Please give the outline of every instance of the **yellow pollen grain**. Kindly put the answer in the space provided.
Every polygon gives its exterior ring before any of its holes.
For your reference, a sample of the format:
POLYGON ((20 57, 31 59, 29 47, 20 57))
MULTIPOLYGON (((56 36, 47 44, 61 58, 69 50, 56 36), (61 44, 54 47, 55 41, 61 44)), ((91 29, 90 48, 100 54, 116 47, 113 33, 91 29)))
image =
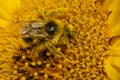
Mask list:
POLYGON ((36 66, 36 62, 31 62, 31 65, 36 66))
POLYGON ((48 75, 46 73, 44 76, 44 79, 47 79, 48 77, 48 75))
POLYGON ((13 74, 17 74, 17 70, 15 70, 14 69, 13 74))
POLYGON ((58 50, 60 53, 61 49, 62 48, 57 48, 57 52, 58 50))
POLYGON ((52 55, 48 52, 47 55, 48 56, 52 55))
POLYGON ((26 56, 22 56, 22 60, 26 59, 26 56))
POLYGON ((16 65, 15 64, 13 68, 15 69, 17 69, 20 68, 16 65))
POLYGON ((37 71, 36 73, 35 71, 34 76, 37 77, 38 75, 37 71))
POLYGON ((30 54, 30 50, 27 50, 27 54, 30 54))
POLYGON ((43 63, 41 61, 37 61, 37 64, 40 65, 43 63))
POLYGON ((62 65, 60 64, 57 65, 58 68, 62 68, 62 65))
POLYGON ((29 65, 29 63, 27 61, 25 64, 25 67, 28 67, 29 65))
POLYGON ((46 68, 49 68, 50 66, 50 64, 46 64, 46 68))
POLYGON ((26 80, 26 77, 24 76, 22 76, 20 80, 26 80))

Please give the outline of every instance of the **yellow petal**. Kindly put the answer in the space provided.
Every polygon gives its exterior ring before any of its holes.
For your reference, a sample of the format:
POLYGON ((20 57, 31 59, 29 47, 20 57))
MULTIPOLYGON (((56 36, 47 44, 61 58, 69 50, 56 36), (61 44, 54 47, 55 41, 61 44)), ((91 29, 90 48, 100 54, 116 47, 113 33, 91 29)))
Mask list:
POLYGON ((110 5, 108 7, 109 11, 115 11, 116 9, 119 5, 118 5, 120 1, 118 0, 108 0, 110 1, 106 0, 105 1, 104 6, 106 3, 110 5))
POLYGON ((108 19, 108 23, 110 27, 109 32, 109 33, 111 36, 115 36, 120 35, 120 5, 119 7, 120 3, 120 0, 113 0, 112 3, 109 8, 109 11, 113 11, 112 12, 108 19))
POLYGON ((113 45, 113 47, 120 47, 120 40, 116 41, 113 45))
POLYGON ((110 80, 106 75, 103 80, 110 80))
POLYGON ((11 18, 10 13, 6 12, 3 8, 0 8, 0 18, 6 20, 10 19, 11 18))
POLYGON ((18 8, 19 6, 20 8, 20 0, 0 0, 0 7, 1 5, 0 9, 4 9, 4 11, 8 13, 12 13, 14 9, 18 8))
POLYGON ((1 19, 0 20, 0 27, 4 27, 7 23, 5 20, 1 19))
MULTIPOLYGON (((112 26, 109 30, 109 34, 112 36, 116 36, 120 35, 120 23, 119 23, 115 25, 113 23, 113 28, 112 26)), ((120 20, 116 20, 116 21, 120 21, 120 20)), ((118 17, 119 19, 119 16, 118 17)), ((111 25, 112 25, 112 24, 111 23, 111 25)))
POLYGON ((109 61, 107 60, 105 60, 104 63, 105 72, 107 73, 108 77, 112 80, 120 80, 120 76, 118 75, 120 75, 116 69, 112 67, 109 61))
POLYGON ((116 56, 120 56, 120 40, 116 41, 110 48, 109 55, 116 56))
POLYGON ((18 9, 20 7, 20 0, 0 0, 0 27, 1 25, 4 26, 8 22, 8 20, 10 20, 12 18, 12 14, 15 11, 15 9, 18 9), (3 25, 2 24, 3 24, 3 25))
POLYGON ((115 67, 120 68, 120 57, 114 56, 109 56, 107 60, 109 61, 111 65, 115 67))
POLYGON ((97 0, 103 4, 103 8, 106 9, 108 9, 111 4, 112 4, 113 0, 97 0))
POLYGON ((120 58, 120 47, 114 47, 116 48, 112 48, 110 51, 110 54, 108 55, 115 56, 119 56, 120 58))

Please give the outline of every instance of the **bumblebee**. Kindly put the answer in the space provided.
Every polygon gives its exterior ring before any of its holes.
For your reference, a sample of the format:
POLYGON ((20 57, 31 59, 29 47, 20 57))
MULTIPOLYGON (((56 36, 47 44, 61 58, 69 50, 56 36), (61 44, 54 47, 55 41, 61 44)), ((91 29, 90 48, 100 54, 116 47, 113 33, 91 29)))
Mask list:
POLYGON ((45 22, 39 21, 33 21, 27 22, 24 26, 20 31, 21 32, 19 32, 22 37, 23 41, 30 45, 31 46, 33 46, 33 48, 31 52, 31 56, 33 60, 36 60, 41 52, 42 52, 46 49, 48 49, 50 53, 55 54, 53 53, 58 53, 56 52, 56 48, 55 46, 59 44, 63 41, 61 37, 63 36, 64 31, 64 27, 62 22, 58 20, 49 20, 45 22))

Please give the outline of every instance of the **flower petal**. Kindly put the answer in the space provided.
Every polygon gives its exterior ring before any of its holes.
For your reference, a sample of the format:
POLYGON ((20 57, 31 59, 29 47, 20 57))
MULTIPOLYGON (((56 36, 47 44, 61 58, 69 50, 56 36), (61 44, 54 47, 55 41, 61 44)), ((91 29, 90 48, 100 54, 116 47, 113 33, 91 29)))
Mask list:
POLYGON ((110 80, 106 75, 103 80, 110 80))
MULTIPOLYGON (((113 24, 113 28, 112 26, 109 30, 109 34, 112 36, 116 36, 120 35, 120 23, 116 24, 113 24)), ((120 20, 116 20, 116 21, 120 21, 120 20)), ((119 19, 119 16, 118 17, 119 19)))
POLYGON ((109 55, 114 56, 120 56, 120 40, 116 41, 110 48, 109 55))
POLYGON ((120 76, 118 75, 120 75, 116 69, 112 67, 109 61, 107 60, 105 60, 104 63, 104 67, 106 72, 108 76, 111 80, 120 80, 120 76))
POLYGON ((108 23, 110 27, 109 32, 109 33, 111 36, 115 36, 120 35, 120 14, 119 16, 120 12, 120 5, 119 7, 120 3, 120 0, 113 0, 113 1, 109 8, 109 11, 113 11, 112 12, 108 19, 108 23))
POLYGON ((18 8, 19 6, 20 8, 20 0, 0 0, 1 5, 0 3, 1 6, 0 9, 5 9, 3 10, 9 13, 12 13, 14 9, 18 8))
POLYGON ((5 25, 5 23, 7 23, 9 19, 10 20, 12 18, 12 15, 11 15, 14 12, 14 10, 20 7, 20 0, 0 0, 0 27, 2 25, 3 26, 5 25), (3 20, 2 20, 3 19, 3 20), (6 22, 5 22, 6 21, 6 22), (3 25, 2 24, 3 24, 3 25))
POLYGON ((109 60, 109 62, 110 62, 112 66, 119 68, 120 68, 120 63, 119 65, 120 61, 120 55, 119 57, 115 56, 109 56, 107 60, 109 60))
POLYGON ((114 0, 108 0, 110 1, 106 0, 98 0, 99 2, 103 4, 103 8, 106 9, 108 9, 111 4, 113 1, 114 0))
POLYGON ((117 47, 113 48, 110 50, 110 54, 108 55, 115 56, 119 56, 120 58, 120 47, 116 48, 117 47))
POLYGON ((0 20, 0 27, 4 27, 7 23, 5 20, 1 19, 0 20))

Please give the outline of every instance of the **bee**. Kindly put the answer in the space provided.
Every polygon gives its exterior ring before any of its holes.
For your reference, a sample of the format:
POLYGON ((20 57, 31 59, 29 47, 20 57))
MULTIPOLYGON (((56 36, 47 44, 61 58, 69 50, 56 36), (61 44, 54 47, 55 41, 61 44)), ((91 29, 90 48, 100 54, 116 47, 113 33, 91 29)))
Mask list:
POLYGON ((59 38, 62 36, 63 32, 63 27, 62 22, 61 22, 57 20, 50 20, 45 22, 39 21, 33 21, 27 22, 24 26, 20 31, 21 32, 19 32, 22 37, 23 41, 27 43, 28 43, 28 44, 33 46, 33 48, 31 52, 31 56, 33 60, 36 60, 41 52, 45 50, 46 49, 48 49, 51 53, 56 53, 55 50, 56 52, 56 48, 55 45, 59 44, 59 40, 60 42, 59 38))

